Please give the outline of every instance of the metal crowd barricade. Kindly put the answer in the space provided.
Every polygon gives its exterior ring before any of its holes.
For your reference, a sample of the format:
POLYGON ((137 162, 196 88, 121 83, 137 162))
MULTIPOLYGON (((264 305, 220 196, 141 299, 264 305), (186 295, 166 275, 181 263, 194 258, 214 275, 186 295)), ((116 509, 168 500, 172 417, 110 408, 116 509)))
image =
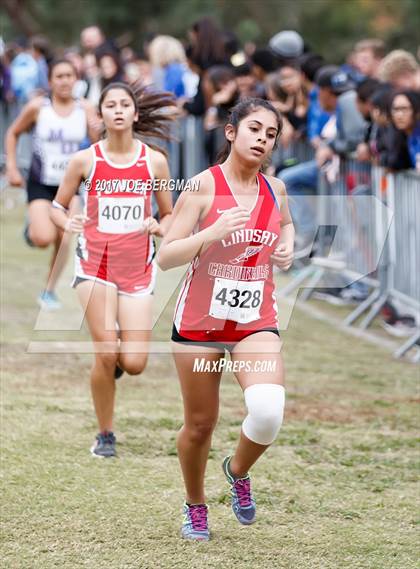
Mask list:
POLYGON ((367 162, 360 162, 350 159, 340 160, 338 178, 330 184, 330 192, 325 199, 327 211, 326 225, 337 226, 330 249, 330 256, 343 261, 345 265, 344 270, 349 276, 347 280, 351 282, 356 279, 368 278, 376 266, 377 253, 375 235, 375 224, 373 208, 369 205, 371 193, 371 165, 367 162))
MULTIPOLYGON (((344 324, 351 324, 366 311, 370 310, 361 322, 361 328, 366 328, 379 313, 383 306, 394 299, 399 300, 401 304, 412 308, 416 313, 418 319, 420 312, 420 275, 417 267, 420 256, 420 175, 413 171, 405 171, 397 173, 385 173, 383 169, 375 168, 375 178, 373 186, 377 197, 381 197, 387 204, 387 210, 376 211, 376 226, 383 238, 384 228, 389 227, 380 262, 378 267, 379 289, 370 295, 368 299, 354 310, 345 320, 344 324), (385 220, 384 215, 389 216, 385 220)), ((393 353, 397 357, 401 357, 419 342, 420 338, 419 320, 417 326, 408 340, 393 353)), ((414 356, 413 361, 420 361, 420 351, 414 356)))
POLYGON ((376 226, 374 201, 372 197, 372 177, 370 162, 361 162, 351 159, 341 159, 337 170, 337 165, 333 163, 326 169, 320 170, 317 194, 317 213, 318 229, 315 255, 310 259, 310 263, 284 288, 281 295, 288 294, 306 282, 306 286, 301 296, 302 301, 309 299, 317 286, 323 281, 323 287, 343 287, 355 281, 364 281, 368 286, 379 287, 379 281, 375 270, 380 256, 378 230, 376 226))
MULTIPOLYGON (((186 180, 197 174, 208 166, 204 149, 204 130, 202 118, 190 115, 177 120, 172 123, 170 131, 171 138, 165 145, 168 156, 168 160, 171 178, 174 180, 178 180, 182 179, 186 180)), ((175 203, 179 196, 179 192, 173 192, 173 202, 175 203)), ((162 142, 158 140, 154 140, 155 144, 162 146, 162 142)), ((158 211, 155 203, 154 212, 158 211)))
MULTIPOLYGON (((164 145, 167 152, 170 174, 172 180, 187 180, 205 169, 208 165, 205 154, 204 141, 204 130, 202 118, 190 115, 179 119, 172 123, 170 129, 170 140, 164 145)), ((172 196, 174 204, 179 196, 179 192, 175 191, 172 196)), ((155 200, 153 200, 153 214, 156 215, 158 210, 155 200)), ((158 146, 162 146, 162 141, 158 139, 150 140, 158 146)))
MULTIPOLYGON (((363 315, 360 326, 363 330, 368 327, 386 303, 394 298, 418 312, 420 308, 420 274, 416 267, 420 254, 420 175, 410 171, 391 174, 378 167, 349 158, 340 162, 339 176, 331 182, 325 172, 320 173, 318 192, 318 223, 320 227, 317 256, 313 257, 308 265, 280 292, 284 296, 304 285, 305 287, 300 299, 307 300, 322 280, 323 286, 343 286, 358 280, 364 282, 372 289, 366 300, 362 302, 342 321, 346 325, 352 325, 363 315), (335 236, 327 228, 335 225, 335 236), (341 280, 334 282, 335 277, 341 280)), ((417 327, 411 336, 395 353, 396 358, 402 356, 420 340, 420 331, 417 327)), ((413 360, 420 361, 420 350, 413 360)))
POLYGON ((182 155, 182 165, 183 169, 182 174, 185 179, 190 178, 206 168, 207 164, 204 151, 204 131, 203 120, 202 118, 190 115, 184 118, 181 125, 182 155))
POLYGON ((375 272, 376 282, 373 290, 365 301, 364 301, 344 319, 344 325, 351 325, 362 315, 367 312, 360 324, 360 328, 366 329, 380 312, 387 301, 387 294, 388 286, 387 282, 389 269, 389 255, 387 243, 388 232, 392 222, 392 211, 388 208, 382 207, 387 203, 386 196, 387 177, 384 167, 373 166, 371 172, 371 192, 375 199, 374 206, 374 215, 373 224, 375 233, 374 236, 378 258, 377 267, 375 272))
POLYGON ((272 157, 272 162, 277 171, 286 167, 296 164, 312 160, 314 157, 314 149, 306 139, 292 141, 286 148, 280 144, 278 146, 274 151, 272 157))
POLYGON ((166 145, 166 149, 168 153, 168 160, 171 176, 173 179, 177 179, 181 177, 181 173, 182 165, 181 160, 182 154, 181 150, 182 130, 181 121, 177 120, 171 124, 170 133, 171 138, 166 145))
MULTIPOLYGON (((387 284, 389 297, 399 299, 402 303, 412 307, 420 315, 420 274, 419 270, 420 248, 420 174, 409 171, 388 175, 387 196, 389 207, 394 213, 394 220, 389 237, 389 257, 390 261, 387 284)), ((407 341, 393 354, 397 357, 401 357, 415 345, 420 343, 420 326, 407 341)), ((420 361, 420 352, 418 351, 414 361, 420 361)))
POLYGON ((420 280, 419 275, 415 268, 418 264, 420 257, 420 175, 414 172, 409 171, 388 176, 387 196, 388 204, 394 215, 394 222, 391 227, 389 239, 390 268, 388 285, 390 294, 417 308, 420 306, 420 280))

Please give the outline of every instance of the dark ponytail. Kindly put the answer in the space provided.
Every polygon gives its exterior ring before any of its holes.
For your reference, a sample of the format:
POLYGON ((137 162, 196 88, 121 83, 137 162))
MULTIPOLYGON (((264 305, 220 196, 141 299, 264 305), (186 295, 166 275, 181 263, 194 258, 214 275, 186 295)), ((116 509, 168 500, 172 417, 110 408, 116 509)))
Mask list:
MULTIPOLYGON (((280 114, 274 106, 269 101, 259 98, 248 98, 243 100, 230 109, 228 118, 225 124, 231 124, 234 128, 236 132, 240 122, 249 115, 261 108, 265 109, 271 112, 275 115, 277 121, 278 127, 275 144, 277 144, 278 138, 281 133, 283 126, 283 121, 280 114)), ((231 143, 226 139, 225 145, 218 154, 216 160, 219 164, 225 161, 229 155, 231 150, 231 143)))
MULTIPOLYGON (((129 95, 133 102, 139 119, 133 123, 133 133, 139 137, 156 138, 167 141, 171 139, 170 130, 171 123, 176 117, 176 113, 170 111, 170 107, 176 108, 176 101, 173 94, 169 92, 156 91, 147 86, 143 85, 141 81, 137 81, 131 84, 120 82, 115 82, 111 83, 104 88, 101 93, 98 105, 99 112, 101 116, 101 107, 108 92, 114 89, 122 89, 129 95)), ((166 155, 166 152, 148 141, 147 144, 166 155)))

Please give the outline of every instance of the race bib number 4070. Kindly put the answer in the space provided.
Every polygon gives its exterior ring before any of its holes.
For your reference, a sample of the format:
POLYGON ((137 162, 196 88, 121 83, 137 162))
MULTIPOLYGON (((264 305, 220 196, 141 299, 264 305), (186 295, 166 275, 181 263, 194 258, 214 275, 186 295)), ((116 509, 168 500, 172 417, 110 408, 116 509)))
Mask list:
POLYGON ((140 197, 129 198, 125 197, 111 198, 113 197, 102 197, 98 199, 98 229, 100 232, 116 234, 124 234, 142 230, 144 218, 144 198, 140 197))
POLYGON ((241 323, 248 323, 256 320, 260 318, 260 309, 263 298, 264 281, 235 281, 228 279, 216 278, 214 284, 209 313, 212 317, 225 320, 229 319, 241 323))

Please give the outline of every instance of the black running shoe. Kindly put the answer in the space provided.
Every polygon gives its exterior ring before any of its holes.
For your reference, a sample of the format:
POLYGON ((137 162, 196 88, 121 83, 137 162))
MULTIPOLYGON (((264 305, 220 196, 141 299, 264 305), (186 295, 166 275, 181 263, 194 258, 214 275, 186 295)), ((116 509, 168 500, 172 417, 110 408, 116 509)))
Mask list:
POLYGON ((117 363, 115 370, 114 375, 115 380, 117 380, 124 374, 124 370, 120 367, 119 367, 117 363))
POLYGON ((91 447, 91 452, 93 456, 98 457, 105 458, 112 457, 116 456, 116 452, 115 448, 116 442, 116 438, 113 432, 106 432, 100 433, 96 436, 95 444, 91 447))

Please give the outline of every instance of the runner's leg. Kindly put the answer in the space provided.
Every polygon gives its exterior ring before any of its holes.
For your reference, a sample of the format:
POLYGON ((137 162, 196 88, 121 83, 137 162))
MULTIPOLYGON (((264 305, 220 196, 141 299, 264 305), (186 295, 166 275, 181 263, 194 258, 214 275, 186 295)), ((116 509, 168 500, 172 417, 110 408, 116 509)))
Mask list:
POLYGON ((131 375, 136 375, 142 373, 147 363, 150 342, 152 321, 152 311, 153 295, 138 296, 138 297, 121 294, 118 297, 118 309, 117 318, 120 329, 120 338, 121 342, 119 354, 118 365, 125 371, 131 375))
MULTIPOLYGON (((265 360, 272 362, 275 371, 247 371, 243 370, 235 374, 236 377, 243 391, 250 386, 257 384, 269 384, 284 385, 284 368, 281 354, 280 352, 282 343, 279 337, 272 333, 264 331, 253 334, 245 338, 234 347, 231 356, 233 361, 250 361, 253 369, 255 362, 265 360)), ((245 476, 248 471, 251 467, 270 445, 262 445, 255 442, 246 437, 241 429, 240 439, 236 450, 231 460, 230 465, 231 471, 234 476, 239 478, 245 476)))
POLYGON ((219 405, 219 388, 221 376, 221 372, 197 372, 193 370, 195 358, 204 358, 210 362, 217 362, 224 354, 211 348, 185 346, 178 343, 173 343, 173 352, 181 387, 184 406, 184 424, 178 434, 177 443, 178 453, 186 489, 186 502, 190 504, 205 504, 204 481, 205 471, 210 447, 212 434, 217 422, 219 405))
POLYGON ((113 423, 115 392, 115 383, 114 374, 118 356, 118 340, 115 326, 117 315, 117 307, 118 301, 117 288, 88 280, 77 285, 76 289, 83 308, 95 349, 95 358, 91 373, 91 390, 100 432, 113 431, 113 423))
POLYGON ((46 248, 51 244, 55 243, 58 234, 58 230, 51 220, 49 213, 51 205, 50 201, 46 199, 35 199, 28 204, 29 232, 29 237, 35 247, 46 248))

